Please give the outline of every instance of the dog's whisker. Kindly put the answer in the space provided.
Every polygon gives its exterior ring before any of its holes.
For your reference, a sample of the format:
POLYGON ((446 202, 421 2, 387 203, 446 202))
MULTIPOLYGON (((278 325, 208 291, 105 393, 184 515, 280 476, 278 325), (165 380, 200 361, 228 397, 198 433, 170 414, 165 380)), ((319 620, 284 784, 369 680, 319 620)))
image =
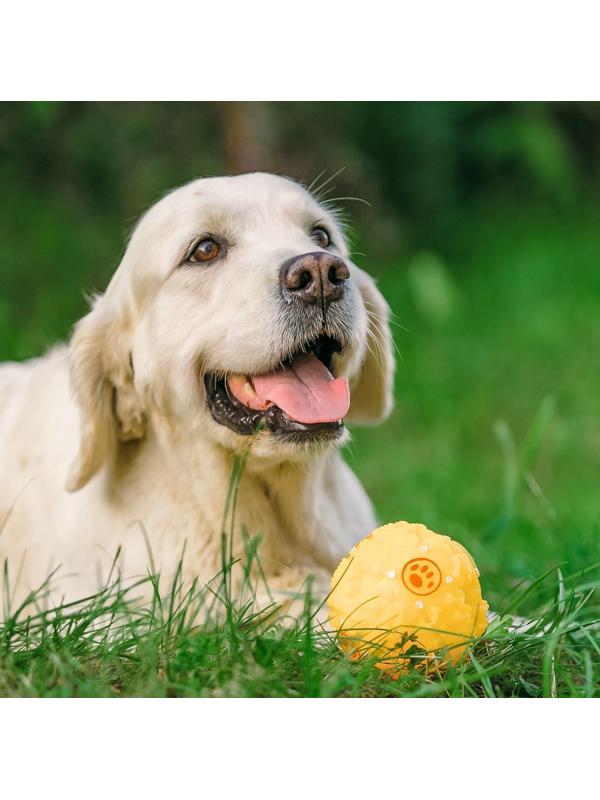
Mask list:
POLYGON ((404 326, 395 320, 388 317, 382 314, 379 314, 368 309, 366 309, 367 314, 369 317, 388 324, 394 325, 406 332, 410 332, 409 329, 404 326))
POLYGON ((312 194, 318 199, 319 199, 325 187, 329 184, 346 169, 346 166, 342 166, 328 178, 323 181, 317 188, 312 191, 312 194))
POLYGON ((384 363, 384 355, 379 338, 375 335, 373 331, 368 331, 367 346, 369 352, 377 363, 380 369, 384 363))
POLYGON ((326 169, 322 169, 306 188, 309 193, 312 193, 314 185, 317 183, 326 172, 326 169))
POLYGON ((358 202, 364 204, 369 207, 372 207, 372 204, 364 198, 353 196, 341 196, 339 197, 327 198, 324 204, 331 203, 335 203, 345 201, 353 201, 358 202))

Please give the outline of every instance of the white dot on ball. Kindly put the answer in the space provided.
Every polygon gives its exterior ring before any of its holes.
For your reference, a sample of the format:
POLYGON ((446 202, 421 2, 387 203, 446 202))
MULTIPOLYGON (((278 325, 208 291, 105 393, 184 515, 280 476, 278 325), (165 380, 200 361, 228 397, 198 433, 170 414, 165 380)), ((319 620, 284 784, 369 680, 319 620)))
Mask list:
POLYGON ((416 600, 415 606, 420 609, 421 609, 425 606, 424 605, 423 601, 418 600, 417 602, 416 600))
POLYGON ((391 579, 395 578, 396 576, 396 571, 394 570, 389 570, 387 573, 387 577, 391 579))
POLYGON ((425 545, 421 545, 419 549, 423 552, 427 552, 429 548, 429 547, 425 545))
POLYGON ((453 577, 451 576, 446 576, 445 580, 447 584, 453 582, 453 577))

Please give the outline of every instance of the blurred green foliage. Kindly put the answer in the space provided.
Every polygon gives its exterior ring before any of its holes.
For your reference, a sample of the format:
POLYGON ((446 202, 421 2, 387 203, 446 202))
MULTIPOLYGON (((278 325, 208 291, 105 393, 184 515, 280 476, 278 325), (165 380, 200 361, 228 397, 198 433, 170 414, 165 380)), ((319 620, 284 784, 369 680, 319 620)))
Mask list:
POLYGON ((426 250, 446 260, 453 274, 469 261, 469 240, 475 220, 487 219, 485 210, 503 215, 507 224, 534 209, 545 212, 550 227, 595 210, 600 182, 600 110, 596 104, 409 103, 273 103, 267 104, 161 103, 0 103, 0 329, 0 352, 3 357, 26 357, 68 332, 69 326, 84 309, 82 290, 102 289, 118 261, 127 231, 140 212, 165 191, 196 176, 261 168, 287 174, 309 183, 324 169, 327 176, 341 168, 331 196, 363 198, 371 205, 345 201, 360 232, 358 248, 368 251, 371 267, 426 250))
POLYGON ((252 104, 106 103, 0 104, 0 359, 34 356, 67 332, 85 309, 84 292, 104 288, 120 257, 127 231, 137 216, 166 190, 196 176, 263 168, 311 182, 323 169, 326 177, 344 166, 329 197, 359 197, 371 204, 342 200, 354 220, 356 260, 378 278, 400 325, 394 328, 400 355, 396 390, 397 409, 386 427, 357 431, 348 456, 373 497, 382 518, 422 520, 461 539, 473 550, 492 590, 506 586, 506 576, 534 575, 566 558, 577 568, 600 558, 596 482, 600 444, 596 355, 600 347, 599 305, 600 111, 599 104, 487 103, 264 103, 252 104), (540 408, 551 409, 532 463, 524 468, 528 431, 540 408))

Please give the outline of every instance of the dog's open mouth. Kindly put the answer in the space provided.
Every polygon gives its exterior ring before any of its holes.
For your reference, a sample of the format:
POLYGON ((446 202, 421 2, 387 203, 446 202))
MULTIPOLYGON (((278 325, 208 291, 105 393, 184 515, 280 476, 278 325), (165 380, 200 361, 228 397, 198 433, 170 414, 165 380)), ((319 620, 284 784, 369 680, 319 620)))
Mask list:
POLYGON ((208 405, 215 420, 240 434, 249 435, 264 427, 273 433, 298 439, 335 437, 343 428, 343 420, 348 411, 350 400, 347 378, 334 378, 332 371, 333 354, 341 350, 341 344, 330 336, 322 335, 282 362, 279 368, 272 372, 258 375, 230 374, 224 377, 211 373, 204 377, 208 405))

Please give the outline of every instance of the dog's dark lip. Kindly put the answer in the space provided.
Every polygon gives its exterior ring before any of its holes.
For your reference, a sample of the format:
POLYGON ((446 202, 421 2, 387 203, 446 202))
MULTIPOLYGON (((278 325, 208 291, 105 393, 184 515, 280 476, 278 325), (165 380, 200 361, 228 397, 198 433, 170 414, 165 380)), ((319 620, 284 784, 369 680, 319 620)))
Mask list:
MULTIPOLYGON (((222 374, 206 373, 204 379, 207 403, 214 420, 241 435, 251 435, 262 429, 268 430, 279 439, 291 443, 299 443, 333 440, 340 436, 344 428, 343 421, 307 424, 291 419, 278 406, 272 405, 264 411, 256 411, 243 405, 228 391, 226 379, 222 374)), ((334 353, 341 351, 342 347, 337 340, 325 334, 308 342, 304 346, 281 361, 282 366, 292 362, 294 358, 301 354, 314 353, 331 372, 334 353)))

